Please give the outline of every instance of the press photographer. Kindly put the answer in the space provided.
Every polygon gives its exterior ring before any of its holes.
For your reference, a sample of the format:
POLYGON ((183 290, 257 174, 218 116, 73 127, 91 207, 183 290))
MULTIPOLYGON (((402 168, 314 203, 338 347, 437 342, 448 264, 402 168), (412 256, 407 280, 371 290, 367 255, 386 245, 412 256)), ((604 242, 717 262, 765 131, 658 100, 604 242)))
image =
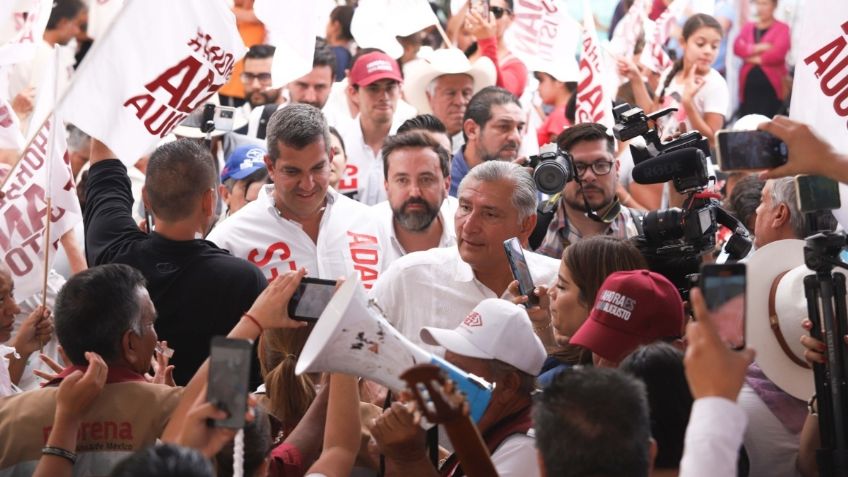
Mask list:
POLYGON ((539 191, 553 195, 550 199, 540 205, 538 222, 529 240, 531 247, 537 252, 555 258, 560 258, 565 247, 581 239, 597 235, 610 235, 621 238, 629 238, 639 234, 638 223, 642 214, 622 205, 616 195, 619 165, 615 155, 615 139, 609 135, 605 126, 595 123, 582 123, 566 129, 557 139, 558 151, 532 156, 530 164, 534 169, 534 179, 539 191))

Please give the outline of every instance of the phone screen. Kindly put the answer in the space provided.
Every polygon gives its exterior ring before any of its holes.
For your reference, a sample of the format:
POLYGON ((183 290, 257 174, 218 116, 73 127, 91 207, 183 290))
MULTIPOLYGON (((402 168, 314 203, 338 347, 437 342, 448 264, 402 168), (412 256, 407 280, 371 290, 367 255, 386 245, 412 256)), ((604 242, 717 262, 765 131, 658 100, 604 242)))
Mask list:
POLYGON ((538 305, 539 301, 537 296, 533 292, 534 288, 534 283, 531 275, 520 243, 517 238, 512 238, 504 241, 505 251, 514 277, 518 282, 520 293, 528 297, 527 307, 538 305))
POLYGON ((304 321, 316 321, 321 315, 335 292, 336 282, 331 280, 325 280, 308 278, 304 278, 289 303, 289 314, 292 319, 304 321))
POLYGON ((803 212, 809 212, 821 210, 832 210, 839 209, 841 205, 838 182, 828 178, 820 176, 805 175, 795 177, 796 195, 799 209, 803 212))
POLYGON ((228 132, 234 129, 235 116, 236 112, 235 108, 221 106, 217 106, 213 117, 215 126, 215 130, 220 131, 228 132))
POLYGON ((707 306, 711 313, 719 335, 724 342, 732 349, 741 349, 745 347, 745 307, 746 269, 744 264, 735 263, 720 265, 704 265, 701 270, 701 287, 707 306))
POLYGON ((764 131, 724 131, 717 133, 719 167, 723 171, 746 170, 759 170, 775 168, 786 163, 788 155, 787 145, 776 137, 764 131))
POLYGON ((488 18, 489 8, 489 0, 469 0, 469 9, 476 11, 480 15, 484 18, 488 18))
POLYGON ((212 341, 210 357, 209 374, 207 393, 207 400, 228 413, 228 418, 212 421, 216 427, 241 428, 245 426, 245 413, 247 409, 248 382, 250 373, 252 346, 249 341, 215 336, 212 341))

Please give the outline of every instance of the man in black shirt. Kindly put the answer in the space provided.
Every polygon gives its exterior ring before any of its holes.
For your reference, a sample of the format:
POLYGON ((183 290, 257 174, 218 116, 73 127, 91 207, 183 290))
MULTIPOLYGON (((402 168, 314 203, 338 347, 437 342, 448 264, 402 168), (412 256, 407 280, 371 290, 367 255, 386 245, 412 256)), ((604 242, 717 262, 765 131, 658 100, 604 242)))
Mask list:
MULTIPOLYGON (((112 263, 123 263, 140 270, 147 280, 150 294, 157 311, 156 331, 175 351, 172 361, 175 381, 180 385, 186 384, 208 355, 212 336, 227 334, 266 286, 266 280, 258 268, 203 239, 215 219, 217 176, 213 158, 206 148, 194 141, 183 139, 159 147, 150 157, 143 194, 144 201, 154 218, 155 230, 148 235, 140 230, 132 217, 133 197, 125 167, 106 146, 98 141, 92 141, 91 165, 87 186, 87 199, 84 215, 87 260, 90 266, 112 263)), ((252 381, 256 384, 258 365, 254 363, 252 381)))

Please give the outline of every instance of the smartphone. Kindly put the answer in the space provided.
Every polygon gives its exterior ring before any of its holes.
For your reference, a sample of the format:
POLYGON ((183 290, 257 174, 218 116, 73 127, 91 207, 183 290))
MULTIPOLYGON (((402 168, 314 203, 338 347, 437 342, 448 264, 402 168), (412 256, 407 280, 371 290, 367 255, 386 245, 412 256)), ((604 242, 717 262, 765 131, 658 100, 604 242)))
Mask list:
POLYGON ((515 237, 504 241, 504 246, 506 254, 513 276, 518 282, 519 293, 528 297, 526 307, 538 306, 539 300, 537 296, 533 293, 535 286, 526 261, 520 241, 515 237))
POLYGON ((839 189, 839 185, 837 181, 822 176, 804 175, 800 175, 795 178, 796 195, 799 210, 803 212, 809 212, 821 210, 833 210, 841 208, 841 203, 839 189))
POLYGON ((716 136, 718 146, 717 155, 720 170, 724 172, 729 171, 748 171, 770 169, 781 166, 787 162, 788 151, 786 144, 776 137, 764 131, 743 131, 719 130, 716 136))
POLYGON ((293 319, 301 321, 317 321, 321 315, 335 292, 337 282, 334 280, 327 280, 308 277, 304 277, 289 302, 288 307, 288 315, 293 319))
POLYGON ((216 131, 220 131, 229 132, 233 131, 234 127, 236 108, 221 106, 216 106, 213 118, 216 131))
POLYGON ((711 264, 702 266, 700 274, 700 286, 708 308, 711 313, 720 337, 730 348, 738 350, 745 348, 745 307, 746 285, 746 265, 741 263, 733 263, 731 264, 711 264))
POLYGON ((248 340, 232 339, 221 336, 214 336, 211 345, 208 386, 207 391, 207 400, 228 413, 228 417, 220 420, 212 420, 212 426, 238 429, 244 427, 251 363, 252 345, 248 340))
POLYGON ((469 10, 475 11, 484 18, 488 18, 489 12, 489 0, 469 0, 469 10))

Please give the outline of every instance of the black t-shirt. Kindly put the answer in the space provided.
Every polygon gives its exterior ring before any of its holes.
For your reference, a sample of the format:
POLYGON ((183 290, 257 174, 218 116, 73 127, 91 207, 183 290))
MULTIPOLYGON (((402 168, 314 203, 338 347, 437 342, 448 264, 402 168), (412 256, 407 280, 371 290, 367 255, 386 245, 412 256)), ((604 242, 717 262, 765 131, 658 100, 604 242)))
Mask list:
MULTIPOLYGON (((119 160, 107 160, 93 165, 89 172, 84 220, 86 235, 86 255, 90 266, 114 263, 129 265, 141 271, 147 281, 147 287, 158 314, 155 327, 160 340, 167 340, 174 353, 171 363, 175 366, 174 377, 178 385, 185 385, 209 354, 211 338, 216 335, 226 335, 249 308, 267 283, 260 270, 245 260, 231 256, 228 252, 205 240, 173 241, 156 233, 146 234, 139 229, 132 216, 133 197, 125 166, 119 160)), ((261 382, 254 353, 252 385, 261 382)))

